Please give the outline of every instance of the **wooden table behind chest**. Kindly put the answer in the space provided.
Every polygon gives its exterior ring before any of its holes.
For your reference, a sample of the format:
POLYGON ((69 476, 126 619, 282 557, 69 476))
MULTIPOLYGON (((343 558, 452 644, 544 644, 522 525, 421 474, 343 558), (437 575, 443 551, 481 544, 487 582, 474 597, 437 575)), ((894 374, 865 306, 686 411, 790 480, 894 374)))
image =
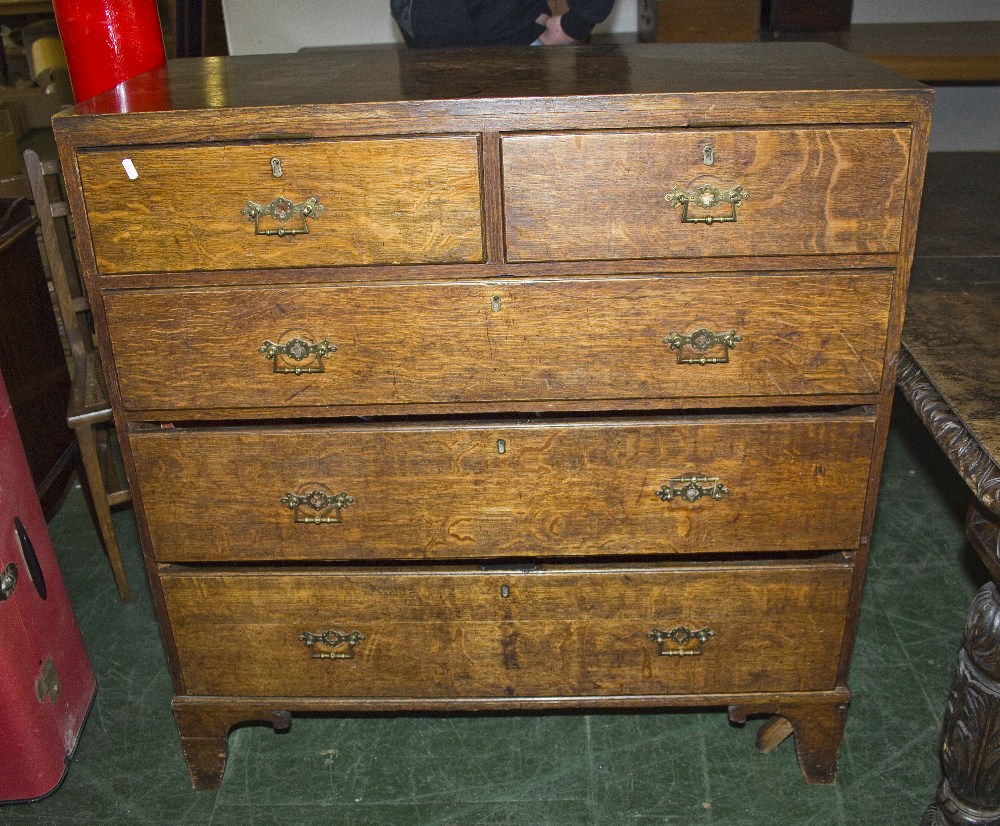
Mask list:
POLYGON ((829 783, 834 777, 848 695, 846 682, 887 421, 929 122, 928 91, 826 46, 652 46, 438 53, 346 49, 308 55, 179 61, 57 117, 55 124, 138 515, 148 569, 175 684, 174 710, 194 785, 209 788, 221 782, 230 727, 253 719, 287 727, 292 712, 723 706, 734 720, 767 713, 759 744, 770 749, 793 731, 806 780, 829 783))

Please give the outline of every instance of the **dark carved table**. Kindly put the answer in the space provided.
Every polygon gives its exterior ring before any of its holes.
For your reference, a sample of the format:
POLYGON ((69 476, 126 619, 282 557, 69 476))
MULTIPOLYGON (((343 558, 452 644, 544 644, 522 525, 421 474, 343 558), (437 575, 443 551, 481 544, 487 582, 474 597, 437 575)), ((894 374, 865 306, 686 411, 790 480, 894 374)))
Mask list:
POLYGON ((921 826, 1000 826, 1000 600, 996 586, 1000 578, 1000 338, 1000 238, 991 207, 960 195, 964 191, 988 192, 993 202, 1000 187, 1000 155, 984 153, 932 155, 929 161, 897 385, 973 493, 965 525, 968 541, 985 564, 992 579, 975 596, 965 628, 963 647, 945 718, 942 743, 943 780, 921 826))

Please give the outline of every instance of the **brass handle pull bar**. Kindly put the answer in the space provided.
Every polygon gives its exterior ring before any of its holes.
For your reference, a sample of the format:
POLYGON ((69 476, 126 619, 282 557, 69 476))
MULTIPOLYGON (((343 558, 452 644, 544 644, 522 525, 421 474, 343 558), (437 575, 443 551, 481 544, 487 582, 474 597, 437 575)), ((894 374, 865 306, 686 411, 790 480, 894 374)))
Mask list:
POLYGON ((663 485, 654 494, 665 503, 676 500, 692 503, 704 498, 708 498, 716 501, 720 500, 729 493, 729 488, 717 477, 712 477, 690 474, 670 479, 668 483, 663 485))
POLYGON ((311 196, 301 203, 294 203, 285 197, 279 197, 268 204, 262 204, 249 200, 246 206, 239 213, 253 223, 255 235, 282 237, 309 234, 309 219, 313 219, 325 209, 317 196, 311 196), (279 226, 267 228, 261 226, 261 217, 273 219, 279 226), (284 223, 296 217, 301 218, 301 226, 286 227, 284 223))
POLYGON ((681 218, 682 223, 699 223, 704 224, 733 223, 737 222, 737 207, 749 199, 750 195, 742 185, 738 185, 728 190, 722 190, 710 184, 702 184, 689 193, 675 186, 663 197, 672 207, 683 206, 681 218), (711 210, 720 204, 729 204, 729 211, 723 215, 703 214, 691 214, 692 205, 696 210, 706 212, 711 210))
POLYGON ((297 493, 286 493, 280 501, 286 507, 293 511, 294 523, 319 525, 328 524, 338 524, 342 522, 341 511, 356 501, 344 491, 333 495, 321 485, 308 484, 297 493))
POLYGON ((715 634, 713 630, 707 626, 698 630, 694 630, 684 626, 678 626, 666 631, 654 628, 645 635, 659 646, 659 656, 681 657, 686 656, 701 656, 703 652, 703 647, 715 634))
POLYGON ((267 339, 257 350, 273 363, 273 372, 283 374, 312 374, 325 372, 323 359, 336 351, 337 347, 326 339, 313 343, 305 338, 295 336, 286 341, 273 342, 267 339))
POLYGON ((306 631, 300 634, 297 639, 303 642, 307 649, 310 649, 312 658, 333 660, 342 659, 354 659, 354 648, 367 638, 360 631, 353 631, 345 634, 335 629, 329 629, 317 634, 306 631))
POLYGON ((715 333, 705 328, 701 328, 688 335, 672 331, 662 342, 668 344, 670 349, 677 351, 677 364, 724 364, 729 362, 729 352, 743 339, 734 328, 725 333, 715 333))

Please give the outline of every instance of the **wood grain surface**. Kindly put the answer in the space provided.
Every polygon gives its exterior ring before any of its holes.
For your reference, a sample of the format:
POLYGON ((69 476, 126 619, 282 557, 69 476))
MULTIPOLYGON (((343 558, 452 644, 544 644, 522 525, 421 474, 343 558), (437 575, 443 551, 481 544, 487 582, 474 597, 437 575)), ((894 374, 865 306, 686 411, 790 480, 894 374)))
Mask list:
POLYGON ((774 565, 768 566, 718 566, 713 569, 613 569, 524 572, 297 573, 274 570, 254 573, 194 572, 163 575, 162 583, 187 691, 202 695, 390 697, 617 695, 833 689, 850 579, 849 565, 774 565), (699 655, 663 656, 647 634, 654 629, 667 632, 679 628, 712 630, 699 655), (350 659, 316 659, 323 645, 308 646, 298 637, 305 633, 319 635, 331 630, 364 635, 350 659))
MULTIPOLYGON (((918 258, 915 263, 904 331, 904 346, 926 379, 930 381, 955 419, 954 437, 963 430, 987 453, 995 467, 1000 467, 1000 345, 995 332, 1000 318, 1000 255, 957 258, 918 258)), ((976 496, 991 500, 996 511, 1000 493, 990 496, 984 491, 976 496)))
POLYGON ((995 329, 1000 318, 1000 242, 994 217, 971 199, 954 199, 956 189, 980 188, 990 192, 1000 186, 1000 155, 993 153, 935 153, 928 157, 926 195, 921 208, 921 235, 911 277, 898 386, 979 502, 1000 517, 1000 369, 996 368, 1000 355, 995 329))
POLYGON ((248 146, 223 144, 123 149, 82 153, 78 160, 97 264, 103 273, 409 263, 467 262, 484 260, 478 140, 474 135, 405 139, 257 143, 248 146), (261 230, 308 227, 308 234, 281 237, 256 235, 254 222, 240 212, 252 201, 265 206, 280 197, 298 205, 315 196, 323 208, 314 218, 262 219, 261 230), (271 158, 280 160, 281 177, 273 176, 271 158), (122 164, 130 160, 137 177, 131 178, 122 164))
MULTIPOLYGON (((910 137, 909 128, 759 129, 685 130, 674 132, 602 132, 504 137, 503 144, 506 252, 511 261, 579 260, 709 256, 893 252, 899 247, 910 137), (682 208, 672 206, 665 198, 675 187, 688 193, 705 184, 727 191, 741 185, 750 198, 736 209, 735 223, 682 223, 682 208), (713 164, 705 164, 705 146, 713 148, 713 164)), ((720 203, 711 210, 691 210, 691 215, 719 217, 732 214, 730 203, 720 203)))
MULTIPOLYGON (((191 120, 201 111, 228 117, 253 108, 257 118, 245 127, 267 128, 272 120, 286 121, 289 110, 302 112, 315 105, 382 104, 380 108, 401 102, 441 112, 462 101, 487 102, 490 110, 514 111, 516 104, 535 99, 544 105, 579 106, 581 97, 655 98, 670 94, 750 92, 766 106, 773 91, 785 98, 802 91, 837 92, 842 97, 873 91, 890 103, 894 90, 908 92, 921 87, 912 81, 824 44, 714 44, 706 45, 611 44, 555 50, 514 51, 503 47, 468 50, 408 50, 392 46, 313 49, 297 54, 247 55, 220 59, 171 61, 167 67, 132 78, 120 89, 93 97, 57 118, 59 131, 93 115, 103 115, 105 126, 116 116, 138 114, 151 123, 157 113, 177 113, 191 120), (259 107, 288 107, 262 113, 259 107)), ((484 108, 478 105, 461 112, 466 118, 484 108)), ((85 125, 92 132, 102 127, 96 118, 85 125)))
POLYGON ((824 42, 865 58, 903 76, 934 84, 984 83, 995 84, 1000 80, 1000 20, 981 20, 948 21, 939 20, 931 22, 853 24, 846 31, 806 32, 784 32, 773 35, 784 42, 811 40, 824 42))
MULTIPOLYGON (((449 403, 560 399, 698 398, 715 396, 791 398, 821 393, 872 393, 878 388, 884 359, 891 273, 878 271, 761 276, 730 276, 538 279, 395 285, 108 291, 105 305, 124 406, 129 410, 215 408, 267 408, 261 414, 280 416, 282 407, 356 406, 387 404, 435 404, 445 413, 449 403), (322 374, 274 374, 273 362, 259 352, 263 343, 296 337, 335 344, 337 351, 323 359, 322 374), (741 338, 724 364, 677 364, 678 352, 663 341, 675 332, 688 337, 703 327, 720 335, 735 329, 741 338)), ((714 346, 706 355, 721 356, 722 349, 714 346)))
POLYGON ((625 422, 612 421, 538 424, 362 426, 283 428, 184 428, 134 434, 131 441, 150 534, 158 561, 430 559, 617 554, 769 552, 848 549, 858 546, 875 421, 849 416, 800 416, 796 417, 715 417, 625 422), (283 497, 315 490, 348 494, 354 501, 341 511, 340 524, 299 524, 283 497), (722 499, 661 500, 656 492, 687 475, 716 477, 730 490, 722 499))
MULTIPOLYGON (((954 197, 957 190, 996 191, 1000 188, 1000 153, 932 153, 928 158, 925 194, 920 213, 920 234, 911 278, 902 344, 963 429, 989 455, 995 467, 1000 467, 1000 346, 995 331, 1000 318, 1000 240, 995 215, 972 199, 954 197)), ((1000 515, 1000 491, 984 498, 985 491, 975 491, 978 498, 1000 515)), ((969 481, 963 467, 958 470, 969 481)))
POLYGON ((919 85, 825 45, 714 45, 426 51, 364 48, 173 62, 56 116, 54 125, 85 273, 171 674, 184 752, 196 785, 219 785, 230 727, 247 720, 288 727, 289 713, 731 705, 733 720, 764 713, 790 721, 807 780, 832 781, 843 727, 847 678, 888 418, 933 94, 919 85), (297 203, 314 195, 325 208, 298 237, 259 238, 241 208, 283 197, 297 203), (686 224, 664 196, 706 185, 749 192, 733 223, 686 224), (345 496, 337 523, 301 524, 283 498, 320 489, 345 496), (691 475, 717 478, 728 490, 719 498, 661 500, 657 493, 691 475), (329 348, 319 360, 267 354, 294 339, 329 348), (706 363, 679 363, 672 340, 704 338, 706 363))

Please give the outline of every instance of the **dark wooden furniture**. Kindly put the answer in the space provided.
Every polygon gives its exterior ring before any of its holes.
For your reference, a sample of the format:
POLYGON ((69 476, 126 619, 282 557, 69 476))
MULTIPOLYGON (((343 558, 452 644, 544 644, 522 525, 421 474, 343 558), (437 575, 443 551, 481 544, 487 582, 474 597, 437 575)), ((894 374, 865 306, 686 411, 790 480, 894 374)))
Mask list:
POLYGON ((116 438, 99 353, 94 344, 90 321, 90 303, 79 279, 68 227, 69 208, 61 189, 59 161, 52 159, 43 161, 33 149, 24 152, 24 164, 31 187, 52 282, 53 290, 73 364, 72 385, 67 399, 53 409, 59 410, 76 439, 83 485, 98 535, 109 561, 120 597, 125 602, 132 598, 111 514, 111 508, 131 501, 129 489, 121 483, 115 464, 112 445, 116 438))
POLYGON ((677 43, 700 42, 753 42, 758 40, 761 16, 761 0, 639 0, 637 11, 638 17, 637 35, 640 42, 670 42, 677 43))
POLYGON ((1000 372, 996 367, 1000 352, 996 331, 1000 315, 1000 245, 993 216, 972 202, 953 195, 967 188, 994 192, 1000 185, 1000 155, 971 153, 931 156, 921 223, 920 250, 914 266, 898 379, 900 390, 934 436, 972 493, 966 524, 968 540, 993 577, 975 597, 965 630, 964 645, 946 715, 942 749, 944 775, 936 800, 923 819, 924 826, 997 826, 1000 822, 1000 751, 996 742, 1000 725, 1000 605, 996 584, 1000 579, 1000 372))
POLYGON ((38 221, 31 213, 27 198, 0 199, 0 368, 9 389, 11 403, 31 469, 36 491, 46 512, 51 512, 61 500, 76 463, 72 437, 63 416, 70 396, 70 376, 46 281, 46 275, 36 235, 38 221))
POLYGON ((829 47, 749 45, 422 52, 375 48, 171 63, 54 120, 148 567, 176 690, 173 706, 194 785, 219 785, 231 726, 256 720, 287 728, 291 713, 725 706, 734 721, 768 715, 758 743, 769 750, 792 732, 807 781, 833 781, 848 701, 847 677, 888 419, 929 123, 930 91, 829 47))
MULTIPOLYGON (((753 36, 769 42, 825 42, 879 64, 886 68, 922 82, 943 84, 956 83, 1000 84, 1000 20, 963 22, 854 24, 844 31, 786 31, 774 33, 763 30, 753 36)), ((661 42, 680 39, 684 34, 669 30, 667 21, 658 4, 661 0, 643 0, 638 7, 637 27, 639 40, 661 42)), ((746 39, 743 33, 728 32, 712 36, 719 41, 746 39)), ((700 33, 693 40, 706 40, 700 33)), ((617 41, 621 35, 614 35, 610 38, 617 41)))
POLYGON ((760 21, 762 28, 774 32, 797 31, 835 31, 847 29, 851 23, 853 0, 762 0, 760 21))
POLYGON ((783 42, 818 41, 825 42, 878 63, 886 68, 927 83, 1000 83, 1000 21, 975 21, 967 22, 860 24, 855 24, 845 31, 783 33, 777 37, 783 42))

